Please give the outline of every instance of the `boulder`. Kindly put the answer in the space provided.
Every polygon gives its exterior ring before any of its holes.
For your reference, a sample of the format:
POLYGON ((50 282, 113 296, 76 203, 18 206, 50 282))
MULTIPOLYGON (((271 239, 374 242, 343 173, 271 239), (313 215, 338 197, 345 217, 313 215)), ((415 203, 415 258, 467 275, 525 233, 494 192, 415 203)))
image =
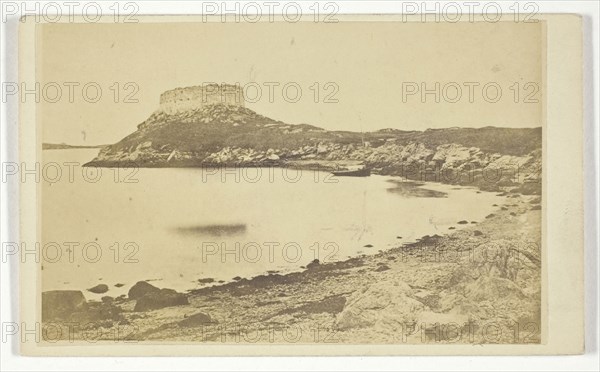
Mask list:
POLYGON ((401 332, 404 325, 413 323, 419 320, 421 313, 427 309, 425 305, 413 297, 413 292, 409 285, 399 280, 388 280, 372 284, 366 290, 355 292, 348 300, 343 310, 337 317, 336 322, 338 329, 344 330, 369 327, 387 333, 401 332))
POLYGON ((390 270, 390 267, 388 265, 382 264, 378 264, 377 268, 373 271, 380 272, 390 270))
POLYGON ((110 304, 114 302, 114 298, 110 296, 103 296, 101 299, 102 302, 105 303, 110 304))
MULTIPOLYGON (((482 276, 475 280, 462 284, 441 295, 440 306, 439 310, 448 315, 447 323, 452 322, 460 325, 468 322, 478 326, 493 323, 502 329, 514 327, 518 322, 519 326, 532 326, 531 322, 537 324, 536 329, 528 337, 535 339, 539 336, 540 312, 541 307, 540 294, 525 294, 520 286, 508 279, 490 276, 482 276)), ((501 332, 493 337, 499 337, 495 342, 514 342, 514 334, 510 332, 501 332)), ((479 343, 490 343, 485 333, 475 332, 475 338, 470 342, 479 343)), ((432 323, 438 320, 439 314, 423 314, 422 320, 432 323)))
POLYGON ((126 295, 121 295, 117 296, 114 300, 114 302, 119 303, 125 302, 127 300, 126 295))
POLYGON ((520 287, 510 280, 505 278, 490 276, 481 276, 475 281, 470 283, 465 286, 465 296, 470 300, 477 303, 484 301, 511 301, 516 302, 521 301, 526 298, 526 297, 520 287))
POLYGON ((66 319, 76 312, 85 310, 87 305, 86 300, 82 292, 77 290, 58 290, 54 291, 42 292, 42 321, 48 321, 56 319, 66 319))
POLYGON ((178 326, 187 328, 204 326, 210 324, 216 323, 216 321, 213 321, 211 317, 207 314, 199 312, 188 317, 178 322, 178 326))
POLYGON ((317 259, 315 259, 308 264, 306 266, 307 269, 311 269, 316 268, 320 265, 320 261, 317 259))
POLYGON ((112 298, 105 296, 102 302, 90 301, 84 310, 73 313, 70 319, 73 322, 81 324, 95 323, 102 322, 109 327, 112 326, 111 321, 121 321, 123 318, 121 308, 113 304, 112 298), (108 298, 112 300, 107 300, 108 298))
POLYGON ((165 288, 157 291, 151 291, 147 293, 142 297, 137 300, 134 309, 135 312, 139 312, 159 309, 167 307, 183 305, 189 304, 188 298, 185 294, 179 293, 174 290, 165 288))
POLYGON ((144 281, 138 281, 128 292, 128 297, 131 299, 136 300, 150 293, 155 293, 161 290, 160 289, 144 281))
POLYGON ((526 267, 524 260, 528 255, 533 257, 535 262, 535 257, 527 252, 523 249, 519 250, 519 246, 514 242, 504 239, 497 239, 493 241, 486 241, 472 249, 469 264, 469 270, 474 279, 480 276, 486 276, 497 277, 515 280, 520 270, 526 267))
POLYGON ((86 290, 93 293, 100 294, 106 293, 109 289, 107 285, 105 284, 100 284, 86 290))

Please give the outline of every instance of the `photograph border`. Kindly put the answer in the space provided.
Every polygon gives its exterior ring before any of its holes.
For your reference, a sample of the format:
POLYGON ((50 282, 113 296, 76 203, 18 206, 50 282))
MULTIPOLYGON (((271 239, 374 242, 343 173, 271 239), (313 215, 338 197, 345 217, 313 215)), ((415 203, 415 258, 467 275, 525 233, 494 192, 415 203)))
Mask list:
MULTIPOLYGON (((579 354, 584 351, 583 250, 583 97, 582 64, 582 17, 575 15, 546 15, 537 16, 545 25, 546 32, 545 97, 545 122, 543 126, 543 191, 542 250, 543 254, 542 281, 543 300, 542 304, 543 341, 541 345, 525 344, 497 345, 400 344, 388 345, 362 344, 358 345, 336 344, 261 344, 251 345, 156 342, 140 342, 124 346, 121 344, 57 343, 51 346, 42 346, 30 341, 21 345, 21 352, 26 355, 71 356, 92 355, 134 356, 250 355, 254 356, 295 355, 514 355, 579 354), (571 56, 567 62, 564 55, 571 56)), ((40 320, 41 301, 39 264, 26 262, 20 265, 20 322, 32 324, 40 320)), ((21 241, 39 241, 40 196, 40 183, 22 183, 20 190, 21 223, 20 228, 21 241)), ((39 162, 41 147, 35 102, 22 102, 20 108, 20 162, 39 162)), ((37 74, 35 50, 40 23, 26 22, 21 25, 19 40, 20 81, 35 82, 37 74)), ((139 16, 140 22, 196 22, 200 16, 139 16)), ((400 21, 400 15, 355 15, 337 17, 342 21, 400 21)))

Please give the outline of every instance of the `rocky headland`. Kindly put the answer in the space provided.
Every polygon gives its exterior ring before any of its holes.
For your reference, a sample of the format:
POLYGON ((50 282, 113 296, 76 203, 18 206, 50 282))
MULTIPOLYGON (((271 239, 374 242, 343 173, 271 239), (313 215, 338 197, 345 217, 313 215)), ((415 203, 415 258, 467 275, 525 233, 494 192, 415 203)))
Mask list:
MULTIPOLYGON (((541 154, 542 135, 541 128, 516 129, 491 127, 430 129, 423 131, 406 131, 395 129, 384 129, 373 132, 360 133, 345 131, 329 131, 309 124, 289 124, 266 117, 244 107, 242 94, 237 95, 235 100, 204 99, 207 89, 191 87, 165 92, 161 97, 161 105, 150 117, 138 126, 136 131, 115 144, 104 147, 95 159, 85 166, 120 167, 289 167, 330 170, 358 163, 371 168, 373 173, 403 177, 415 180, 477 186, 485 190, 496 191, 509 187, 522 194, 541 194, 541 154)), ((229 97, 234 88, 227 86, 218 92, 229 97)))

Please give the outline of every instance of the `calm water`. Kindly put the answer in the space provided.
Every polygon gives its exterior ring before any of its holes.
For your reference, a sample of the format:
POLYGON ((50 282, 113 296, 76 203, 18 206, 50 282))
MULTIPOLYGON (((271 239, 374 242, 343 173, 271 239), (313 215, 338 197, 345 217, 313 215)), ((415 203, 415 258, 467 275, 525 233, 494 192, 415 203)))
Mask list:
MULTIPOLYGON (((125 293, 138 280, 153 280, 156 286, 184 290, 202 287, 199 278, 230 281, 236 276, 249 277, 273 271, 286 272, 298 270, 315 258, 325 261, 341 260, 360 254, 372 254, 427 235, 442 234, 461 220, 480 221, 495 208, 491 205, 502 200, 493 193, 477 193, 472 189, 430 183, 420 186, 399 183, 400 179, 386 176, 373 176, 365 178, 332 178, 325 172, 287 170, 278 168, 213 170, 191 169, 140 169, 136 174, 129 170, 102 169, 95 182, 87 182, 81 173, 87 170, 79 166, 73 166, 73 183, 69 180, 64 162, 86 163, 96 155, 97 150, 80 149, 76 150, 48 150, 43 152, 44 162, 60 164, 63 173, 58 183, 43 182, 42 236, 46 252, 43 268, 43 290, 62 289, 86 289, 103 282, 111 288, 105 295, 115 296, 125 293), (62 254, 57 260, 56 247, 52 242, 60 246, 62 254), (70 250, 65 242, 79 242, 70 250), (120 289, 114 286, 118 283, 125 284, 120 289)), ((85 291, 87 298, 99 297, 85 291)), ((55 178, 48 167, 48 178, 55 178)))

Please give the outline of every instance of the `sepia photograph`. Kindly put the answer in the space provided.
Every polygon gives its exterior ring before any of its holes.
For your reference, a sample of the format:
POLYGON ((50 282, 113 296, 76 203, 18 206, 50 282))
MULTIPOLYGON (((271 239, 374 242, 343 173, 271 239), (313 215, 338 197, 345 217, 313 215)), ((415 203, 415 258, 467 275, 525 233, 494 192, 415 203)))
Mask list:
POLYGON ((117 2, 121 11, 91 23, 89 13, 56 22, 26 14, 19 25, 19 82, 3 84, 3 95, 20 102, 19 162, 3 162, 3 182, 19 184, 20 238, 3 244, 3 257, 19 263, 21 323, 2 330, 22 339, 24 354, 53 356, 332 355, 432 355, 583 354, 583 187, 581 18, 575 15, 506 14, 494 19, 485 11, 471 18, 429 19, 410 7, 395 15, 345 15, 321 2, 313 12, 294 17, 284 6, 271 17, 207 7, 197 16, 142 15, 117 2))
POLYGON ((41 103, 42 170, 41 211, 42 248, 47 262, 41 264, 42 322, 65 323, 63 337, 114 337, 115 332, 133 340, 208 342, 422 343, 424 339, 454 343, 541 343, 541 252, 543 96, 542 23, 409 24, 398 22, 347 22, 331 24, 156 23, 124 27, 120 25, 43 25, 40 31, 39 67, 43 81, 56 82, 90 77, 94 83, 72 89, 83 92, 81 102, 41 103), (76 40, 93 40, 93 50, 76 40), (71 166, 72 179, 60 168, 71 166))

